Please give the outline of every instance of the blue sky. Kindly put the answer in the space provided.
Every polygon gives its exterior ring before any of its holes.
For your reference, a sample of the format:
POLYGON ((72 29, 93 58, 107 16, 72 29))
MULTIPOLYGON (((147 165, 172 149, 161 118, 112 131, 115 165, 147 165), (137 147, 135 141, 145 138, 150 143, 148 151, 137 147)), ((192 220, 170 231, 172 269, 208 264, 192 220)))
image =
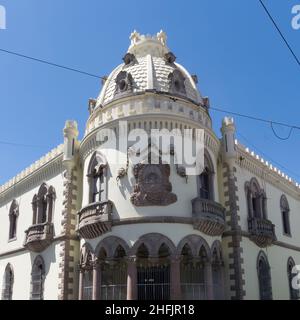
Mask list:
MULTIPOLYGON (((211 106, 284 122, 300 126, 300 69, 283 43, 257 0, 238 0, 216 1, 206 0, 184 1, 154 0, 150 1, 48 0, 0 0, 0 4, 5 6, 7 14, 7 30, 0 30, 0 47, 101 75, 107 75, 121 60, 129 45, 129 35, 135 28, 139 33, 155 34, 161 29, 167 32, 169 48, 175 53, 178 62, 182 64, 193 74, 198 74, 198 85, 202 94, 210 97, 211 106)), ((88 115, 87 104, 89 97, 97 97, 101 87, 100 80, 29 61, 0 52, 0 140, 30 145, 32 148, 0 144, 0 185, 12 177, 63 141, 62 131, 66 119, 76 119, 82 136, 88 115)), ((300 181, 299 157, 300 153, 299 143, 300 131, 294 131, 288 142, 276 139, 268 125, 236 117, 237 134, 247 137, 249 148, 251 143, 271 158, 289 168, 285 172, 300 181)), ((289 42, 300 58, 300 30, 296 31, 291 28, 292 5, 300 4, 300 0, 264 0, 289 42)), ((211 111, 215 131, 219 135, 223 114, 211 111)), ((276 127, 277 133, 284 136, 288 133, 288 129, 276 127)))

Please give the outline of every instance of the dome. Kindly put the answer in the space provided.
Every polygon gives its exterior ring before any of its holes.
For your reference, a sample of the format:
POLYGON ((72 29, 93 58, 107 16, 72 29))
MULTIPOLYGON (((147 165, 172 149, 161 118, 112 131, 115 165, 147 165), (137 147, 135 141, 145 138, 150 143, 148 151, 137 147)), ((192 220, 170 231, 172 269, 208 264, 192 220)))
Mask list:
POLYGON ((135 31, 130 36, 131 43, 129 48, 123 59, 124 62, 112 71, 105 81, 97 102, 96 106, 104 106, 113 100, 128 96, 140 94, 148 91, 169 94, 190 100, 194 103, 199 104, 204 103, 196 85, 197 80, 196 76, 192 76, 187 72, 183 66, 175 62, 176 58, 166 45, 166 35, 162 30, 154 36, 146 35, 141 35, 135 31))

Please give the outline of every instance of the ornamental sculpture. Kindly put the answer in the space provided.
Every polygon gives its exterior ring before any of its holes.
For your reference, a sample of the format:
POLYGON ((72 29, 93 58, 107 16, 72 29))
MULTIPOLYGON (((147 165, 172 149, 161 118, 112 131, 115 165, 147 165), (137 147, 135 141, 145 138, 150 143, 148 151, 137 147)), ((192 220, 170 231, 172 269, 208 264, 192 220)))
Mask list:
POLYGON ((177 201, 177 196, 172 192, 172 186, 169 181, 170 171, 170 166, 167 164, 143 164, 141 163, 134 166, 134 175, 137 181, 136 185, 134 187, 134 191, 131 197, 131 202, 136 206, 164 206, 169 205, 177 201))

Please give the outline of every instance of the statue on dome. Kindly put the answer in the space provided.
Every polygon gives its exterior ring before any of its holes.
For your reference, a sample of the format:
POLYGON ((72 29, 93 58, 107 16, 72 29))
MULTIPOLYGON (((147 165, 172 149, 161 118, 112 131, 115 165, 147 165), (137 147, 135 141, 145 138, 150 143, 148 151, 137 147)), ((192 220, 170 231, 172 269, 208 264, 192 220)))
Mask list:
POLYGON ((166 33, 163 31, 161 29, 159 33, 157 33, 157 40, 161 42, 163 46, 166 46, 166 42, 167 38, 166 33))
POLYGON ((135 45, 140 39, 140 34, 135 30, 131 33, 130 37, 131 43, 131 45, 135 45))

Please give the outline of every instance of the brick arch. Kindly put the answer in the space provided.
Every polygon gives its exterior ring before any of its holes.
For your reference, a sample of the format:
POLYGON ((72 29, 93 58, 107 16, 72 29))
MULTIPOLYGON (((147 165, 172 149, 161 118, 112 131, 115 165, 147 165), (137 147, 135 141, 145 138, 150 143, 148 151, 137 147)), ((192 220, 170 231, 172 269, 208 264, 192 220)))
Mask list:
POLYGON ((98 257, 102 248, 103 249, 107 252, 106 253, 108 258, 113 258, 116 250, 119 245, 125 250, 126 255, 128 255, 130 251, 130 248, 126 241, 116 236, 108 236, 99 242, 95 250, 95 257, 98 257))
POLYGON ((133 246, 130 251, 131 255, 136 255, 138 248, 143 244, 147 247, 149 254, 149 256, 157 256, 160 248, 162 244, 165 244, 169 249, 170 255, 172 255, 176 252, 176 248, 173 242, 169 238, 162 234, 158 233, 149 233, 140 237, 133 246))
POLYGON ((210 260, 211 256, 211 252, 210 248, 205 239, 198 235, 189 235, 185 237, 179 242, 179 243, 177 247, 176 252, 177 255, 181 255, 182 250, 186 243, 187 244, 188 244, 192 251, 193 256, 198 256, 201 248, 204 247, 205 250, 207 254, 208 259, 210 260))

